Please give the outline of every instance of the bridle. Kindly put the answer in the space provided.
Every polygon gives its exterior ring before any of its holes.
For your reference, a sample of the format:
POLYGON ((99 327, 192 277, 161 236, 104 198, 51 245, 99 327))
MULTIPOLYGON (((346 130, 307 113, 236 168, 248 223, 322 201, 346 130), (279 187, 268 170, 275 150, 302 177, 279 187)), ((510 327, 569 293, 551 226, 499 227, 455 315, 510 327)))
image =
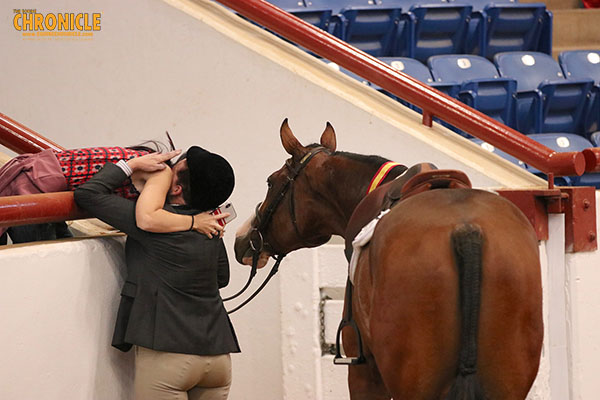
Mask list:
POLYGON ((271 222, 273 215, 285 197, 288 192, 290 192, 290 216, 296 235, 307 247, 311 244, 304 240, 297 225, 294 196, 294 183, 301 172, 315 155, 321 152, 330 152, 326 148, 319 146, 312 149, 302 157, 297 165, 294 167, 292 159, 288 160, 285 165, 289 171, 286 182, 281 188, 272 203, 267 206, 262 217, 259 211, 261 207, 262 203, 258 204, 255 209, 255 218, 257 225, 253 228, 249 234, 249 243, 253 253, 252 258, 252 266, 248 280, 242 289, 236 294, 224 299, 225 302, 236 298, 246 291, 256 274, 259 255, 262 251, 267 251, 272 254, 276 262, 263 282, 255 292, 251 296, 238 306, 227 312, 230 314, 240 309, 256 297, 269 281, 278 271, 279 265, 286 254, 274 251, 274 247, 264 240, 266 230, 271 222))

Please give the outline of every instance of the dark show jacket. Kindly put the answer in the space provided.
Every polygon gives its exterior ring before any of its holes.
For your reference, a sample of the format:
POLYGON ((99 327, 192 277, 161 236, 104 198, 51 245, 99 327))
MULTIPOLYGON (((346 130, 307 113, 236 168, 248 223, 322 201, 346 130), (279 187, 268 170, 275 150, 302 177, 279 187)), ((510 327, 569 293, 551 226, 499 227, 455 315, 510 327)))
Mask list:
MULTIPOLYGON (((240 351, 234 330, 219 293, 219 288, 227 285, 229 281, 229 265, 224 244, 221 238, 211 239, 197 232, 152 233, 141 230, 136 225, 134 201, 122 198, 111 193, 128 178, 121 169, 113 164, 108 164, 89 181, 78 188, 74 193, 76 203, 96 217, 127 234, 126 251, 127 277, 121 292, 121 298, 112 345, 123 351, 128 351, 134 344, 159 351, 201 355, 215 355, 240 351)), ((164 210, 182 214, 196 214, 197 210, 165 205, 164 210)))

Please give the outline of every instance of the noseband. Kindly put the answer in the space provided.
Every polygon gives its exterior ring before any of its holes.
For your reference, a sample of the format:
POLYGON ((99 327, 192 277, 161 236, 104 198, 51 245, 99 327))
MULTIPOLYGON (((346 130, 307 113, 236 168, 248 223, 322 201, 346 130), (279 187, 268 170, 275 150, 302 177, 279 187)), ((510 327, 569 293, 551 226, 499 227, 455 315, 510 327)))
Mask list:
POLYGON ((298 227, 296 218, 294 196, 294 183, 299 174, 314 156, 319 153, 328 150, 322 146, 311 149, 307 154, 306 153, 294 168, 289 159, 285 164, 289 171, 287 180, 280 190, 272 203, 267 206, 262 217, 259 212, 262 203, 258 204, 255 209, 255 218, 257 225, 251 231, 249 235, 249 245, 253 252, 253 257, 252 267, 248 281, 242 289, 234 295, 223 300, 228 301, 238 297, 248 288, 256 273, 258 261, 261 252, 266 251, 275 255, 276 262, 269 273, 265 280, 253 294, 241 304, 227 313, 232 313, 240 309, 253 299, 266 285, 271 278, 278 272, 279 264, 286 254, 276 252, 271 245, 264 240, 264 234, 270 223, 275 212, 289 190, 290 192, 290 214, 293 227, 298 237, 305 245, 310 246, 310 244, 303 240, 298 227))

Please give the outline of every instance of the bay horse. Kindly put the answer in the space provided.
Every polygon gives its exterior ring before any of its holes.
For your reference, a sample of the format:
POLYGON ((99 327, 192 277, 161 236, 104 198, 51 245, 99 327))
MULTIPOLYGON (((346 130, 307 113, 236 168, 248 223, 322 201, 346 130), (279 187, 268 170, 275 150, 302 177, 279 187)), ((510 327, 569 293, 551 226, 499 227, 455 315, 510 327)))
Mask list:
MULTIPOLYGON (((352 400, 480 399, 507 400, 525 399, 537 374, 543 337, 541 273, 536 235, 526 217, 509 201, 493 193, 472 189, 438 189, 419 193, 397 203, 377 224, 370 242, 360 251, 350 304, 346 295, 345 308, 352 305, 353 315, 362 337, 361 341, 365 363, 348 366, 348 384, 352 400)), ((329 122, 320 139, 320 145, 303 146, 294 135, 285 119, 280 130, 281 143, 290 157, 282 167, 269 176, 266 198, 255 210, 255 216, 236 232, 235 251, 238 262, 251 265, 253 248, 258 267, 264 267, 270 255, 284 255, 297 249, 322 245, 334 234, 351 241, 356 232, 347 232, 354 213, 364 205, 363 199, 374 175, 388 159, 336 151, 336 134, 329 122)), ((358 355, 358 336, 353 330, 345 329, 342 337, 346 354, 358 355)), ((403 167, 385 177, 383 185, 405 172, 403 167)))

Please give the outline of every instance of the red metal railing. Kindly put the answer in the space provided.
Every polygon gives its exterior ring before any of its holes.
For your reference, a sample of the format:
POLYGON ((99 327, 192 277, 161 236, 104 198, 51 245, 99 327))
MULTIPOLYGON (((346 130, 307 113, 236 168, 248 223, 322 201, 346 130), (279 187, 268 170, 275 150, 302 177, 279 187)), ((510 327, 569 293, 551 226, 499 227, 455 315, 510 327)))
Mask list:
MULTIPOLYGON (((72 192, 53 193, 17 196, 0 197, 0 227, 5 227, 80 219, 89 217, 74 204, 72 192)), ((65 149, 23 125, 0 113, 0 144, 18 153, 36 153, 42 150, 50 148, 59 151, 65 149)))
POLYGON ((11 150, 21 154, 24 153, 35 153, 45 149, 50 148, 59 151, 64 150, 64 148, 38 134, 32 130, 13 120, 0 112, 0 143, 11 150))
POLYGON ((430 126, 433 116, 437 117, 485 141, 546 173, 557 176, 580 175, 585 171, 600 171, 600 148, 588 150, 591 155, 587 158, 580 152, 570 152, 560 153, 538 143, 528 137, 457 101, 397 70, 341 40, 262 0, 219 0, 219 2, 236 11, 245 17, 254 21, 321 56, 330 60, 368 80, 399 97, 423 109, 423 123, 430 126))
POLYGON ((0 227, 7 227, 23 225, 89 218, 81 209, 77 207, 73 199, 73 192, 60 192, 53 193, 0 197, 0 227))

